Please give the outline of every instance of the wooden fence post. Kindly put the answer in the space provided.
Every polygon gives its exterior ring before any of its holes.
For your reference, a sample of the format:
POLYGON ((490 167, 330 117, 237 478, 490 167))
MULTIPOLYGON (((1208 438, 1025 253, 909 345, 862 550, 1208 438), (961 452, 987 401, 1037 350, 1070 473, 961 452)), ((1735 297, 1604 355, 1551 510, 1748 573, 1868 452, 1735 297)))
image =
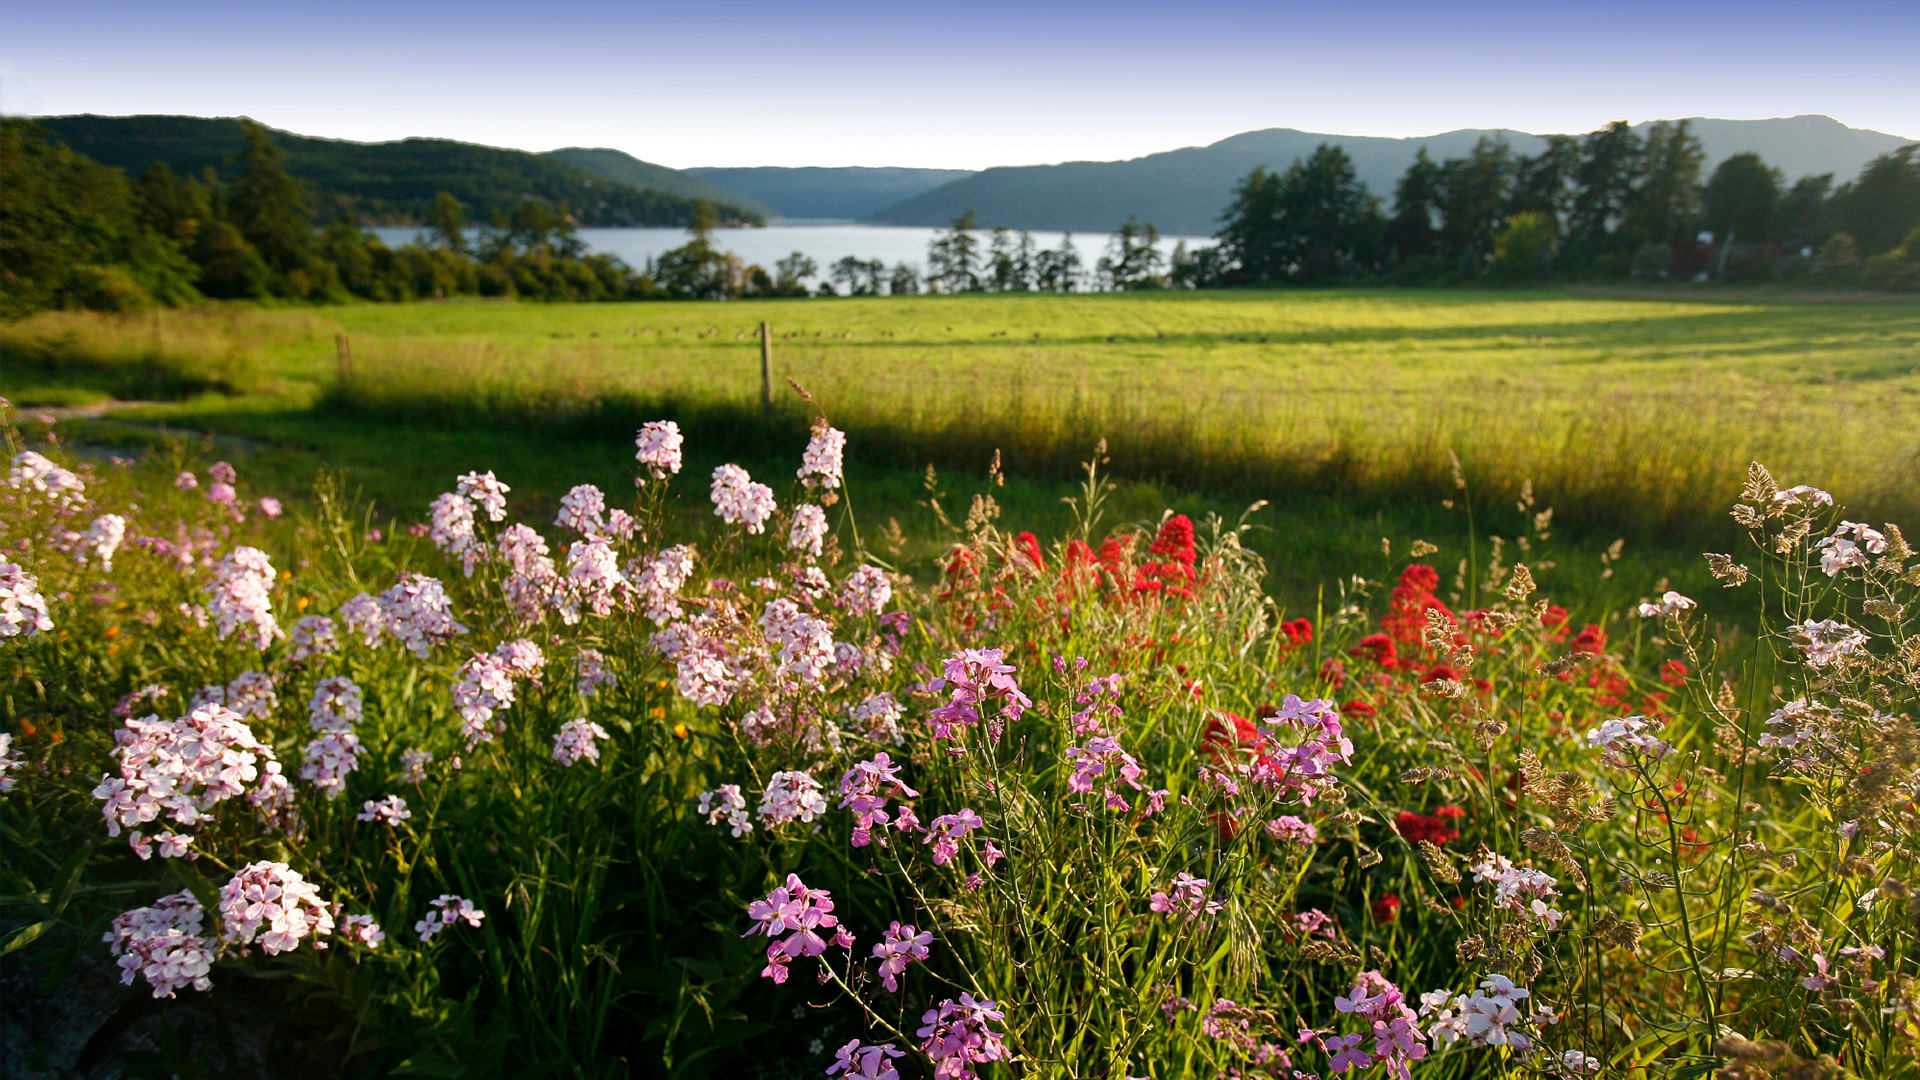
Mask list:
POLYGON ((337 333, 336 338, 336 354, 339 378, 343 380, 350 378, 352 371, 352 365, 349 338, 345 333, 337 333))
POLYGON ((759 325, 760 355, 761 399, 763 420, 771 421, 772 416, 771 373, 771 342, 769 322, 761 321, 759 325))

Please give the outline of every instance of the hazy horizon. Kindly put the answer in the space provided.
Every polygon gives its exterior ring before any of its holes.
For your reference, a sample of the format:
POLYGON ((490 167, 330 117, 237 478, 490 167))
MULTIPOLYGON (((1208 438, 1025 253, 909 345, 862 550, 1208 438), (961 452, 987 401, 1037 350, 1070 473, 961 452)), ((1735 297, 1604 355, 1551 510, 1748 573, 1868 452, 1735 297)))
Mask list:
POLYGON ((1920 110, 1920 79, 1889 85, 1920 32, 1920 6, 1869 1, 1830 11, 1777 2, 1612 5, 1603 16, 1587 9, 1480 0, 1443 9, 1404 0, 1334 8, 1206 0, 1177 9, 1138 3, 1023 5, 987 0, 956 15, 866 2, 801 8, 758 0, 713 10, 592 0, 538 26, 506 4, 416 5, 402 10, 351 0, 318 17, 226 0, 169 7, 84 1, 10 12, 0 51, 0 111, 11 115, 110 114, 244 115, 299 134, 372 142, 430 136, 540 152, 570 146, 611 147, 673 168, 767 166, 974 168, 1134 158, 1270 127, 1355 136, 1422 137, 1467 128, 1578 134, 1617 119, 1758 119, 1814 114, 1909 139, 1920 110))

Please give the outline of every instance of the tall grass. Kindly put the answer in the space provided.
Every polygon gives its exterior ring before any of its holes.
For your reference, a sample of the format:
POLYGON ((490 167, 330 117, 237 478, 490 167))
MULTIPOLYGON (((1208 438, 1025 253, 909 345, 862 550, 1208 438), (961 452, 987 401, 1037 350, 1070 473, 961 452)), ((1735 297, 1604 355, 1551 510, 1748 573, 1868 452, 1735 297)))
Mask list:
POLYGON ((147 400, 173 400, 211 392, 238 396, 262 389, 262 351, 271 344, 312 338, 319 320, 306 316, 269 322, 246 309, 209 306, 185 311, 152 311, 112 315, 89 312, 49 311, 14 322, 0 322, 0 365, 4 365, 4 386, 18 395, 24 389, 45 404, 89 397, 147 400))
MULTIPOLYGON (((1647 537, 1705 539, 1726 529, 1717 505, 1756 459, 1788 476, 1823 476, 1856 512, 1887 519, 1920 510, 1914 477, 1920 474, 1920 312, 1903 305, 1775 303, 1724 292, 1694 301, 1542 294, 1336 292, 1047 297, 1003 296, 724 304, 544 305, 473 303, 330 308, 324 321, 307 312, 218 310, 167 324, 168 341, 190 342, 179 370, 225 386, 224 358, 247 354, 254 370, 334 414, 576 438, 617 436, 658 415, 674 416, 706 445, 746 454, 793 442, 810 408, 782 384, 795 380, 876 459, 980 468, 997 449, 1015 472, 1037 478, 1071 477, 1094 441, 1108 439, 1117 476, 1260 498, 1323 494, 1425 498, 1453 486, 1455 456, 1472 491, 1512 492, 1528 480, 1561 517, 1647 537), (760 418, 756 324, 773 323, 776 415, 760 418), (352 337, 352 376, 336 377, 332 331, 352 337)), ((146 331, 139 320, 74 319, 75 354, 135 348, 146 331)))

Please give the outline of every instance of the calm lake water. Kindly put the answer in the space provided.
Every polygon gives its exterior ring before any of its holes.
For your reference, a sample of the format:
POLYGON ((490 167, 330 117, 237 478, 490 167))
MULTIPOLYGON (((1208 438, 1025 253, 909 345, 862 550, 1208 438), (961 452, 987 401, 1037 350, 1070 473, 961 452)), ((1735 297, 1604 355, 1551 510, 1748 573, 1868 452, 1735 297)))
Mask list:
MULTIPOLYGON (((851 255, 864 260, 880 259, 890 266, 902 262, 924 269, 929 242, 942 231, 933 228, 866 225, 843 222, 780 221, 762 228, 723 228, 714 230, 713 242, 718 250, 737 252, 748 264, 758 264, 772 271, 777 260, 797 250, 815 259, 824 275, 838 259, 851 255)), ((581 228, 577 234, 592 252, 615 255, 637 269, 646 266, 648 259, 687 243, 688 233, 682 228, 581 228)), ((1102 234, 1073 233, 1072 241, 1089 273, 1104 252, 1110 237, 1102 234)), ((410 243, 422 230, 410 227, 384 227, 372 229, 389 247, 410 243)), ((1055 248, 1062 242, 1063 233, 1034 231, 1033 238, 1039 249, 1055 248)), ((1162 237, 1159 249, 1170 256, 1180 237, 1162 237)), ((1213 244, 1212 237, 1185 238, 1190 249, 1213 244)), ((983 254, 990 240, 990 231, 979 232, 983 254)))

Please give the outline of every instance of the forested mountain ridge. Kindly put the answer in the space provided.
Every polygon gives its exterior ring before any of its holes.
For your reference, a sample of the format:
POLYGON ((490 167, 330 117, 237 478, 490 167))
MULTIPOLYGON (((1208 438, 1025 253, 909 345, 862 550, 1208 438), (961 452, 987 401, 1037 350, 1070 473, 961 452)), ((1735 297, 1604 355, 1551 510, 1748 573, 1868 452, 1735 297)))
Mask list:
MULTIPOLYGON (((1344 149, 1357 175, 1375 195, 1386 196, 1423 147, 1434 160, 1465 156, 1482 137, 1502 138, 1516 155, 1536 155, 1547 143, 1546 136, 1511 131, 1467 129, 1425 137, 1393 138, 1328 135, 1285 128, 1241 133, 1203 147, 1189 147, 1124 161, 993 168, 958 180, 871 214, 869 221, 903 225, 943 225, 972 209, 981 224, 1037 229, 1108 230, 1131 214, 1156 224, 1165 234, 1212 235, 1235 182, 1258 166, 1283 172, 1294 160, 1308 158, 1321 143, 1344 149)), ((1824 172, 1850 178, 1870 159, 1912 142, 1897 136, 1851 128, 1823 115, 1761 120, 1694 119, 1689 124, 1706 151, 1705 170, 1738 153, 1755 152, 1791 179, 1824 172)))
MULTIPOLYGON (((451 192, 479 222, 509 213, 528 197, 569 209, 579 224, 589 226, 684 225, 692 220, 696 197, 616 182, 563 158, 442 139, 412 138, 393 142, 365 143, 311 137, 270 129, 273 141, 285 154, 286 171, 309 187, 318 221, 351 219, 366 224, 424 224, 430 220, 437 193, 451 192)), ((234 160, 245 144, 242 119, 152 115, 115 117, 88 115, 42 117, 36 121, 57 139, 90 159, 137 176, 157 160, 181 176, 196 176, 209 167, 222 176, 232 175, 234 160)), ((748 207, 714 200, 719 220, 762 223, 765 215, 748 207)))
POLYGON ((769 217, 778 215, 777 209, 742 191, 724 186, 691 170, 678 170, 639 159, 623 151, 609 148, 570 147, 546 152, 540 156, 567 162, 608 180, 695 199, 706 199, 717 204, 726 204, 769 217))
POLYGON ((902 201, 975 174, 970 170, 891 167, 699 167, 684 171, 752 197, 783 217, 810 219, 861 219, 902 201))

